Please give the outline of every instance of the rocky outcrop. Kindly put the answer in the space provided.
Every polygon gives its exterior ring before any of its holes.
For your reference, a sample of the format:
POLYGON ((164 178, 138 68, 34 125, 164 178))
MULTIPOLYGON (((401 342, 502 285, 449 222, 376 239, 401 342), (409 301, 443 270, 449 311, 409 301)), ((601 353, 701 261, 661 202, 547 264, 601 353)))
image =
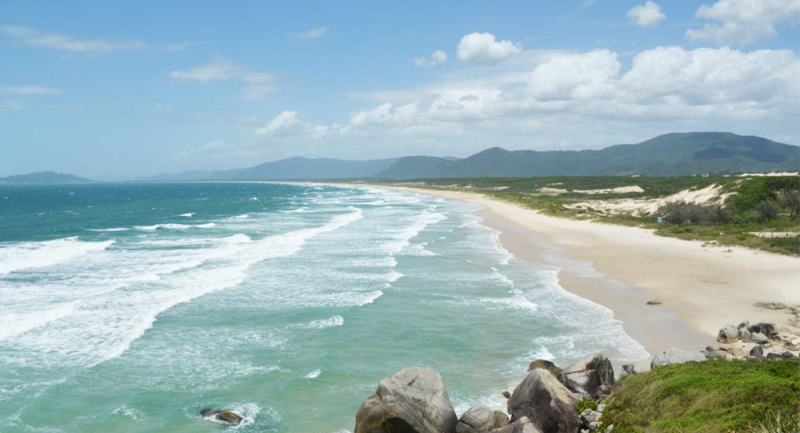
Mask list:
POLYGON ((702 352, 696 351, 686 351, 675 348, 669 348, 666 352, 656 355, 653 359, 651 366, 653 368, 660 366, 675 364, 680 364, 688 362, 702 362, 706 360, 706 356, 702 352))
POLYGON ((534 370, 532 369, 537 368, 543 369, 548 371, 555 376, 559 376, 563 371, 558 367, 551 361, 538 359, 529 364, 528 371, 534 370))
POLYGON ((504 427, 510 424, 510 420, 509 416, 505 413, 500 411, 496 411, 494 412, 495 418, 495 423, 494 427, 495 429, 499 428, 504 427))
POLYGON ((576 410, 578 401, 571 391, 550 373, 541 369, 534 369, 528 375, 515 389, 509 402, 512 424, 520 420, 524 417, 528 418, 538 430, 548 433, 575 433, 580 425, 580 419, 576 410))
POLYGON ((354 433, 389 433, 393 432, 414 433, 450 433, 456 430, 457 419, 441 377, 437 372, 428 368, 407 368, 400 371, 390 378, 386 378, 381 381, 376 392, 363 402, 356 415, 356 422, 354 433))
POLYGON ((601 398, 609 394, 615 383, 613 368, 610 360, 601 354, 594 354, 583 359, 572 365, 566 369, 558 376, 558 380, 562 382, 567 388, 576 393, 589 396, 589 398, 596 399, 601 398))
POLYGON ((201 415, 205 418, 211 419, 217 421, 226 423, 232 425, 237 425, 241 424, 244 419, 243 417, 231 411, 218 409, 206 408, 201 411, 201 415))

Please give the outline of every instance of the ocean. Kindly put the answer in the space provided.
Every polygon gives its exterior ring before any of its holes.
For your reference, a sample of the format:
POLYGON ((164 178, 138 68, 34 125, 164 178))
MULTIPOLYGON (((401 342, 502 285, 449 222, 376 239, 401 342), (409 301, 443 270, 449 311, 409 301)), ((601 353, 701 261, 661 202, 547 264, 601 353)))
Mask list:
POLYGON ((0 186, 0 432, 347 432, 353 428, 356 410, 384 378, 404 367, 427 366, 441 372, 458 414, 479 402, 503 410, 506 402, 501 393, 523 378, 529 362, 540 357, 564 365, 597 351, 630 360, 646 357, 645 349, 627 335, 608 309, 566 292, 558 284, 558 268, 518 260, 498 243, 498 232, 482 225, 476 206, 430 196, 380 188, 258 183, 166 183, 27 186, 0 186), (208 407, 234 410, 246 418, 241 426, 229 427, 201 418, 200 411, 208 407))

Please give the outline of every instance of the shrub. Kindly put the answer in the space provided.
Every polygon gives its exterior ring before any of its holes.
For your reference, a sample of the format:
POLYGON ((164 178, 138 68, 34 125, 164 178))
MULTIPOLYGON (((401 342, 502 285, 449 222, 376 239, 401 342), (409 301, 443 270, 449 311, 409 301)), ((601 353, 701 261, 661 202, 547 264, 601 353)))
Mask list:
POLYGON ((800 215, 800 190, 796 189, 782 189, 779 193, 779 201, 782 207, 792 216, 800 215))
POLYGON ((680 201, 668 203, 659 208, 658 212, 664 216, 665 221, 675 224, 683 224, 687 223, 696 224, 705 224, 709 222, 710 212, 710 208, 697 204, 680 201))

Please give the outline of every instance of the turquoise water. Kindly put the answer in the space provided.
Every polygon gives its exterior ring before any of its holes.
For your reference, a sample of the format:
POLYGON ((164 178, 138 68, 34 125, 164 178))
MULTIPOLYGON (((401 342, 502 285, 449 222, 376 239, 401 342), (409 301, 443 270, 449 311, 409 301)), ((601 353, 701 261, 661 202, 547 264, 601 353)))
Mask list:
POLYGON ((528 362, 539 357, 565 364, 598 350, 625 359, 643 358, 645 349, 627 336, 608 310, 561 290, 556 269, 519 261, 498 244, 496 232, 481 225, 472 205, 392 190, 307 185, 211 184, 143 184, 0 187, 0 405, 0 432, 344 432, 353 427, 355 410, 383 378, 406 366, 429 366, 442 373, 457 412, 479 402, 501 409, 506 405, 500 393, 522 377, 528 362), (245 424, 234 428, 213 423, 198 414, 205 407, 229 408, 246 416, 245 424))

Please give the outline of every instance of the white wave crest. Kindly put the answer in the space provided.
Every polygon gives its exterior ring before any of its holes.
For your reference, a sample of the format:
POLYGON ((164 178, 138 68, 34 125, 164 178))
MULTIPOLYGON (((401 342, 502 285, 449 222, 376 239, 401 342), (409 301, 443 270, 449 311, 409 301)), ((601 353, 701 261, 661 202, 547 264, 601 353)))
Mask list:
POLYGON ((71 260, 94 251, 102 251, 114 244, 114 240, 99 242, 89 242, 81 241, 76 237, 71 237, 51 241, 18 243, 8 244, 0 249, 0 275, 22 270, 50 266, 71 260))
POLYGON ((305 328, 312 329, 324 329, 341 326, 344 324, 344 317, 336 315, 327 319, 323 319, 310 322, 305 328))
POLYGON ((317 369, 309 373, 304 377, 307 379, 315 379, 319 377, 321 373, 321 370, 317 369))

